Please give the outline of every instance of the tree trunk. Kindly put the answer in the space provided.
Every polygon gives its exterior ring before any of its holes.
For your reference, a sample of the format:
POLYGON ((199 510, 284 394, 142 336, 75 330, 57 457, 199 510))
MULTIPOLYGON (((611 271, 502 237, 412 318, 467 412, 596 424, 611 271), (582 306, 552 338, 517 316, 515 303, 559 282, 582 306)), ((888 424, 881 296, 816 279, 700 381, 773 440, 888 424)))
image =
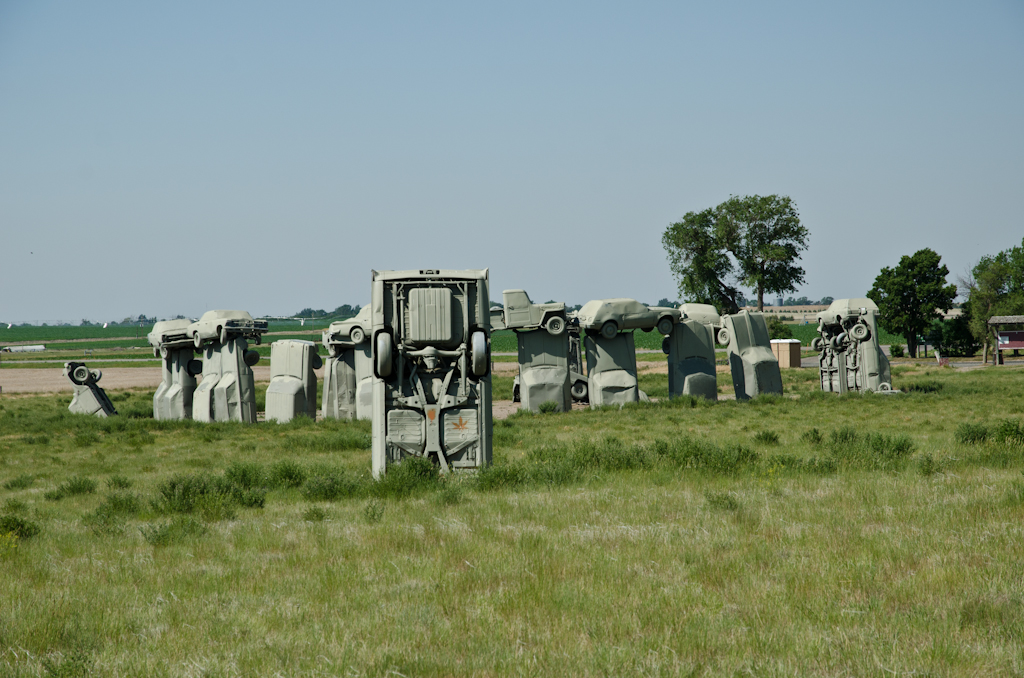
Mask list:
POLYGON ((909 357, 913 358, 917 358, 917 339, 916 334, 911 333, 911 334, 903 335, 907 342, 908 348, 908 353, 909 357))
POLYGON ((987 335, 983 343, 983 365, 987 365, 988 360, 989 346, 988 338, 987 335))
POLYGON ((759 285, 757 290, 758 298, 758 311, 763 312, 764 307, 764 303, 763 299, 764 295, 764 289, 759 285))

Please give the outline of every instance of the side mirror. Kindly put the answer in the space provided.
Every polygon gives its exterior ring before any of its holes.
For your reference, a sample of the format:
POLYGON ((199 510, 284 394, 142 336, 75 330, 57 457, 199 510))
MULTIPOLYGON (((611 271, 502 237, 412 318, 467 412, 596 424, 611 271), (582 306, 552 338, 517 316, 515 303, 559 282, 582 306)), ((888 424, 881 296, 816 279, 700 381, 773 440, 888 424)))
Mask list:
POLYGON ((375 343, 374 368, 377 376, 382 379, 390 377, 392 370, 392 349, 393 347, 391 334, 382 331, 377 334, 375 343))
POLYGON ((248 350, 244 352, 243 360, 247 366, 252 367, 256 365, 259 361, 261 357, 257 351, 253 350, 248 350))
POLYGON ((475 331, 471 336, 470 349, 471 347, 471 370, 474 376, 478 377, 482 377, 486 375, 489 367, 489 358, 487 348, 486 336, 483 331, 475 331))
POLYGON ((190 359, 186 364, 186 371, 189 375, 194 377, 200 375, 203 370, 203 364, 201 360, 195 359, 190 359))

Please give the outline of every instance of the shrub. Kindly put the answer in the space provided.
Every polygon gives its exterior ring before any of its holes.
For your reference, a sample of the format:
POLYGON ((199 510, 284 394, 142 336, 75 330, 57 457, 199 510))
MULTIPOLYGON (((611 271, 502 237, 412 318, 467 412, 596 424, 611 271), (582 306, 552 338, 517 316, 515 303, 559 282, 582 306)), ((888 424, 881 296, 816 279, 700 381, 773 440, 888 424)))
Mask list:
POLYGON ((767 445, 778 445, 780 441, 780 437, 777 432, 769 430, 764 430, 754 434, 754 441, 760 444, 767 445))
POLYGON ((107 486, 109 489, 124 490, 129 489, 132 485, 132 481, 125 477, 120 475, 114 475, 107 479, 107 486))
POLYGON ((179 513, 192 513, 200 510, 205 519, 214 520, 234 517, 234 505, 250 508, 262 508, 265 504, 266 491, 262 488, 243 487, 224 478, 206 474, 178 474, 158 485, 158 498, 153 503, 155 509, 162 512, 179 513))
POLYGON ((205 525, 188 516, 177 516, 169 522, 141 526, 140 531, 145 541, 154 546, 165 546, 191 538, 203 535, 208 531, 205 525))
POLYGON ((89 478, 76 476, 72 476, 66 481, 54 489, 46 492, 44 496, 47 500, 58 501, 66 497, 84 494, 90 494, 95 492, 97 485, 95 481, 89 478))
POLYGON ((16 490, 28 488, 34 483, 34 476, 27 474, 23 474, 9 480, 4 483, 4 488, 10 490, 16 490))
POLYGON ((905 352, 903 346, 900 344, 890 344, 890 357, 895 358, 901 358, 905 357, 905 352))
POLYGON ((823 440, 823 436, 817 428, 811 428, 803 433, 801 436, 801 440, 812 445, 819 445, 823 440))
POLYGON ((997 424, 992 432, 992 437, 994 441, 1003 443, 1024 441, 1024 430, 1019 422, 1009 419, 1001 421, 997 424))
POLYGON ((917 461, 918 472, 922 475, 927 477, 937 473, 940 469, 940 464, 929 454, 922 454, 917 461))
POLYGON ((398 464, 392 464, 388 466, 384 477, 374 483, 371 487, 372 495, 379 497, 402 497, 411 495, 430 488, 436 485, 439 474, 439 468, 429 458, 413 456, 408 457, 398 464))
POLYGON ((344 471, 340 469, 320 468, 311 473, 302 486, 301 493, 309 501, 335 501, 342 498, 355 496, 360 493, 361 487, 357 482, 347 477, 344 471))
POLYGON ((463 496, 463 488, 457 483, 452 481, 444 482, 442 488, 437 494, 435 500, 437 504, 444 506, 451 506, 461 503, 463 496))
POLYGON ((989 428, 983 424, 974 424, 965 422, 958 425, 953 436, 957 442, 963 444, 976 444, 984 442, 989 436, 989 428))
POLYGON ((224 477, 228 482, 242 488, 247 489, 265 487, 269 485, 269 477, 265 469, 261 464, 254 462, 246 462, 234 461, 225 470, 224 477))
POLYGON ((546 414, 558 412, 559 406, 557 402, 553 401, 545 401, 540 404, 538 408, 541 414, 546 414))
POLYGON ((51 440, 49 436, 45 435, 29 435, 22 437, 22 442, 31 445, 40 445, 45 446, 50 444, 51 440))
POLYGON ((767 326, 770 339, 793 339, 793 332, 791 327, 783 322, 781 318, 772 315, 767 318, 767 326))
POLYGON ((0 517, 0 534, 13 534, 20 539, 25 539, 33 537, 40 533, 39 525, 15 515, 5 515, 0 517))
POLYGON ((307 472, 301 465, 296 462, 289 460, 280 460, 272 465, 270 469, 270 479, 275 485, 293 488, 302 486, 307 477, 307 472))
POLYGON ((3 509, 4 513, 11 513, 15 514, 20 513, 24 513, 27 509, 27 504, 24 502, 14 498, 9 498, 4 502, 3 509))
POLYGON ((364 516, 368 524, 373 524, 378 523, 383 517, 385 510, 385 506, 383 502, 372 500, 364 507, 364 516))

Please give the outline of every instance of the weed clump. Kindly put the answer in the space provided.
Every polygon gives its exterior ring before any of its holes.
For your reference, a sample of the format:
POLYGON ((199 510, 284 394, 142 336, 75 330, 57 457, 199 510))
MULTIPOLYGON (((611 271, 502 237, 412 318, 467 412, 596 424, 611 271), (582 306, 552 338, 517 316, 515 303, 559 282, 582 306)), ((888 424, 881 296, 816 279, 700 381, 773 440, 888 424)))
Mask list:
POLYGON ((1022 428, 1021 423, 1010 419, 1006 419, 999 422, 994 428, 992 432, 992 438, 995 442, 1004 443, 1010 442, 1013 443, 1019 443, 1024 442, 1024 428, 1022 428))
POLYGON ((200 522, 189 516, 177 516, 169 522, 141 526, 140 531, 145 541, 154 546, 165 546, 191 538, 201 536, 207 532, 207 527, 200 522))
POLYGON ((348 477, 341 468, 321 467, 313 470, 305 480, 300 491, 304 498, 311 501, 335 501, 343 498, 355 496, 361 493, 360 483, 348 477))
POLYGON ((389 465, 383 478, 373 483, 370 487, 370 493, 378 498, 391 497, 401 497, 418 493, 436 486, 439 475, 439 468, 429 458, 413 456, 405 459, 399 464, 389 465))
POLYGON ((936 381, 922 381, 918 382, 914 382, 904 385, 904 390, 909 393, 936 393, 942 390, 944 385, 940 382, 936 381))
POLYGON ((153 501, 153 508, 159 512, 188 514, 199 512, 208 520, 230 519, 234 517, 234 507, 239 506, 247 508, 264 508, 265 502, 266 490, 262 488, 244 487, 231 481, 226 477, 220 477, 207 474, 178 474, 158 485, 158 498, 153 501))
POLYGON ((375 524, 381 521, 385 511, 385 507, 384 503, 376 500, 371 500, 364 508, 363 515, 368 524, 375 524))
POLYGON ((289 460, 281 460, 274 463, 270 469, 270 478, 274 485, 292 488, 301 487, 306 480, 308 475, 305 469, 299 463, 289 460))
POLYGON ((5 515, 0 517, 0 534, 12 534, 21 539, 25 539, 33 537, 40 533, 40 528, 37 524, 14 515, 5 515))
POLYGON ((34 481, 34 476, 27 474, 23 474, 9 480, 4 483, 4 488, 10 490, 26 489, 32 485, 34 481))
POLYGON ((51 501, 58 501, 70 496, 85 494, 91 494, 95 492, 97 485, 96 481, 86 477, 72 476, 66 481, 54 489, 44 493, 44 498, 51 501))
POLYGON ((926 453, 918 457, 917 462, 917 468, 919 473, 923 476, 928 477, 940 471, 941 466, 939 462, 934 459, 931 455, 926 453))
POLYGON ((774 446, 779 444, 780 440, 780 436, 777 432, 769 430, 761 430, 753 436, 755 442, 764 445, 774 446))
POLYGON ((115 475, 108 478, 107 483, 107 487, 112 490, 124 490, 129 489, 132 485, 132 481, 124 476, 119 475, 115 475))
POLYGON ((707 507, 714 510, 727 511, 735 511, 741 508, 741 504, 737 498, 732 494, 727 492, 709 492, 705 492, 705 502, 707 507))
POLYGON ((815 427, 804 432, 801 436, 801 440, 811 445, 820 445, 824 438, 820 431, 815 427))
POLYGON ((989 430, 987 426, 979 423, 975 424, 965 422, 958 425, 953 436, 957 442, 963 444, 977 444, 985 442, 989 436, 989 430))
POLYGON ((310 506, 303 512, 302 519, 307 522, 321 522, 325 520, 327 516, 326 510, 319 506, 310 506))
POLYGON ((915 445, 912 439, 905 434, 891 435, 877 433, 859 434, 853 427, 845 427, 832 431, 829 437, 829 451, 838 463, 848 468, 891 471, 900 469, 915 450, 915 445))
POLYGON ((554 401, 546 401, 541 403, 538 407, 539 413, 544 414, 548 414, 558 412, 560 406, 554 401))

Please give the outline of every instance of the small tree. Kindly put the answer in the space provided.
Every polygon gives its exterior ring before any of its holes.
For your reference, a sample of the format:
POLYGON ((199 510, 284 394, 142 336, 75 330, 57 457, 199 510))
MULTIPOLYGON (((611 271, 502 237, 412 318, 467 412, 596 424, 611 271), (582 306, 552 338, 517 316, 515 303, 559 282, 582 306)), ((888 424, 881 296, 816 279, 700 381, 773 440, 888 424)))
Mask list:
POLYGON ((949 268, 941 264, 941 257, 931 249, 925 248, 910 256, 903 256, 895 268, 883 267, 868 295, 879 307, 879 319, 883 328, 892 333, 905 336, 910 357, 916 357, 919 336, 927 330, 933 320, 942 318, 942 313, 950 308, 957 293, 955 285, 945 283, 949 268))
POLYGON ((767 326, 770 339, 793 339, 793 334, 792 328, 778 317, 771 314, 767 321, 767 326))
POLYGON ((959 279, 961 293, 968 298, 963 309, 970 319, 969 326, 972 335, 984 348, 984 362, 988 361, 989 347, 992 334, 987 322, 993 315, 1018 315, 1024 313, 1024 240, 1022 245, 1005 250, 994 256, 984 256, 971 270, 967 276, 959 279))

